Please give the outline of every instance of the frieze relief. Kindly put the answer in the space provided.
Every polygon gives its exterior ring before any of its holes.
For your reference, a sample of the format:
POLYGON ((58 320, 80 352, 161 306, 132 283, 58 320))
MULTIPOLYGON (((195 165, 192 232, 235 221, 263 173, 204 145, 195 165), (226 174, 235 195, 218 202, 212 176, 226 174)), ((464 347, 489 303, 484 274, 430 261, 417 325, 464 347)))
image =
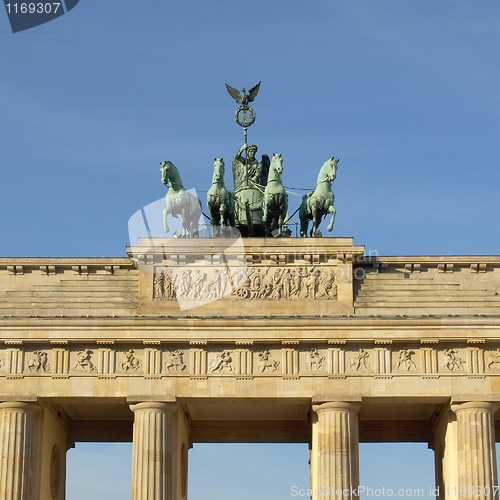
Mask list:
POLYGON ((362 371, 370 371, 370 356, 369 352, 362 348, 360 348, 358 352, 353 354, 349 359, 349 366, 350 370, 355 372, 362 371))
POLYGON ((160 269, 153 275, 153 298, 161 300, 186 299, 193 300, 205 300, 215 299, 229 295, 234 298, 258 300, 267 299, 291 300, 308 299, 320 299, 333 300, 337 299, 337 290, 336 275, 334 269, 325 267, 269 267, 264 266, 241 269, 236 268, 233 273, 228 273, 227 268, 221 268, 207 266, 198 268, 160 269), (243 283, 236 288, 233 283, 243 283))
POLYGON ((258 373, 266 373, 264 372, 273 373, 277 373, 280 368, 280 361, 272 358, 271 351, 265 350, 257 353, 259 360, 257 365, 257 369, 258 373))
POLYGON ((326 346, 302 345, 295 341, 265 348, 253 346, 210 348, 204 345, 161 347, 157 345, 117 349, 112 344, 94 349, 89 347, 69 349, 61 347, 31 349, 21 346, 0 351, 0 375, 41 376, 45 375, 62 378, 85 375, 162 377, 167 376, 281 376, 289 378, 304 376, 346 375, 350 376, 385 375, 407 376, 412 375, 426 376, 443 375, 459 376, 489 373, 500 374, 500 349, 485 349, 477 346, 465 347, 438 346, 378 345, 355 348, 344 345, 333 345, 326 346))
POLYGON ((48 353, 44 351, 39 350, 35 350, 27 359, 26 364, 26 369, 32 372, 46 372, 50 371, 50 366, 48 362, 48 353))
POLYGON ((231 355, 231 351, 225 350, 219 353, 214 353, 215 357, 210 360, 209 365, 209 373, 220 372, 224 373, 225 372, 233 372, 235 371, 233 363, 233 359, 231 355))
POLYGON ((317 348, 314 347, 304 353, 305 357, 305 367, 308 372, 319 371, 323 371, 326 369, 325 362, 326 357, 321 355, 317 348))
POLYGON ((84 349, 76 353, 76 362, 73 366, 74 371, 87 372, 91 372, 97 370, 93 363, 91 359, 94 352, 89 349, 84 349))
POLYGON ((167 353, 167 360, 165 363, 165 370, 170 373, 171 372, 176 372, 178 373, 183 371, 186 369, 186 365, 184 363, 184 352, 179 349, 175 350, 167 353))
POLYGON ((493 350, 487 351, 487 357, 486 355, 488 369, 493 372, 500 372, 500 348, 495 349, 497 350, 491 351, 493 350))
POLYGON ((448 349, 444 349, 443 353, 445 358, 444 365, 445 368, 450 371, 463 371, 464 369, 465 360, 458 355, 458 351, 449 347, 448 349))
POLYGON ((410 349, 401 349, 398 354, 397 370, 410 372, 411 371, 417 371, 417 367, 412 357, 416 354, 414 350, 410 349))
POLYGON ((141 361, 136 357, 134 349, 130 349, 123 353, 122 360, 120 364, 121 368, 124 372, 137 372, 141 367, 141 361))

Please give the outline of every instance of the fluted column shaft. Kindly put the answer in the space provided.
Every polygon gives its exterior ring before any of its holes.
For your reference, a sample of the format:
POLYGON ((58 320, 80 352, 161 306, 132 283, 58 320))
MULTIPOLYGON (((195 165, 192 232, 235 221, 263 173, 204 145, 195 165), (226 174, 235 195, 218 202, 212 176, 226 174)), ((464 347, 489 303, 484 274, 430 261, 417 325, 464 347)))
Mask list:
POLYGON ((325 499, 348 500, 358 498, 357 489, 359 485, 359 441, 358 418, 359 405, 345 402, 329 402, 313 406, 313 410, 317 413, 318 417, 316 438, 318 443, 313 443, 313 448, 317 454, 317 477, 314 482, 317 492, 313 492, 313 497, 325 499))
POLYGON ((130 405, 131 409, 134 413, 132 465, 132 500, 171 500, 171 462, 170 439, 170 424, 171 416, 177 409, 175 404, 149 402, 130 405))
POLYGON ((494 423, 494 413, 498 408, 498 404, 483 402, 467 402, 467 403, 452 405, 452 410, 457 414, 458 440, 458 474, 457 497, 461 499, 488 500, 499 499, 496 490, 498 486, 494 423))
POLYGON ((30 496, 30 487, 33 474, 33 437, 34 415, 39 409, 38 405, 17 402, 0 403, 0 500, 28 500, 30 496))

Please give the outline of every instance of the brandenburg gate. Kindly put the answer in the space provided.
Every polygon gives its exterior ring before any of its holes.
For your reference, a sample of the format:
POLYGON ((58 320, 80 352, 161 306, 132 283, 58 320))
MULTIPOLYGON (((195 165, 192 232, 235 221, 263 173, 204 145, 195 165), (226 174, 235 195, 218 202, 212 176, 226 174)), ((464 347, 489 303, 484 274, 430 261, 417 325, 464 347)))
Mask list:
POLYGON ((500 257, 470 256, 371 257, 350 238, 246 238, 243 245, 221 244, 224 239, 190 238, 143 240, 123 258, 0 258, 0 500, 62 500, 65 496, 65 452, 77 442, 123 441, 133 443, 132 500, 186 500, 189 451, 194 442, 234 442, 309 443, 312 498, 355 499, 359 477, 358 452, 359 442, 426 442, 435 452, 436 485, 440 498, 497 499, 495 440, 500 394, 500 257))
POLYGON ((170 160, 161 162, 161 180, 168 188, 162 228, 174 238, 143 238, 152 232, 140 220, 137 246, 128 248, 127 258, 0 258, 0 500, 63 500, 65 496, 65 455, 77 441, 132 441, 132 500, 187 500, 188 451, 196 442, 241 442, 308 443, 310 447, 310 496, 314 499, 354 500, 359 494, 359 442, 426 442, 435 452, 436 488, 440 499, 498 499, 495 445, 495 428, 500 399, 500 257, 384 257, 368 255, 349 238, 323 238, 318 228, 323 215, 329 217, 328 231, 332 230, 336 213, 332 188, 339 160, 331 156, 319 170, 315 190, 303 196, 299 209, 300 234, 311 238, 287 238, 288 194, 282 182, 283 155, 256 157, 257 145, 247 143, 247 130, 256 120, 250 104, 259 93, 260 83, 247 91, 225 86, 239 105, 234 118, 243 129, 245 142, 232 159, 233 193, 224 188, 225 160, 215 157, 212 185, 206 196, 214 238, 197 237, 202 205, 198 198, 184 189, 178 169, 170 160), (182 219, 182 233, 171 231, 168 215, 182 219))

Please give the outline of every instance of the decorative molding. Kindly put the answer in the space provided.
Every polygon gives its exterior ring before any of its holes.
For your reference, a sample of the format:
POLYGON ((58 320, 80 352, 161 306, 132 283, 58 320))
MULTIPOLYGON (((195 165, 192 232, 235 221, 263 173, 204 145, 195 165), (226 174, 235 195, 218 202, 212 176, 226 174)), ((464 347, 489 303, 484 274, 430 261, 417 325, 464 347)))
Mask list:
POLYGON ((47 341, 43 344, 37 343, 36 348, 20 341, 0 349, 0 377, 14 376, 35 377, 50 375, 54 378, 65 378, 78 375, 95 376, 102 379, 129 376, 143 376, 147 378, 174 377, 208 377, 224 376, 261 377, 278 376, 282 377, 353 376, 424 376, 431 379, 438 375, 480 377, 484 375, 500 375, 500 348, 485 350, 485 343, 467 344, 464 340, 458 343, 450 341, 415 348, 415 341, 395 341, 391 344, 370 345, 368 341, 358 342, 349 348, 343 343, 317 342, 307 345, 303 341, 287 339, 260 346, 250 341, 229 341, 207 349, 207 341, 187 341, 172 343, 170 349, 161 348, 157 340, 150 344, 133 343, 124 346, 108 343, 99 344, 99 348, 82 347, 69 349, 67 345, 47 341))
MULTIPOLYGON (((302 266, 286 267, 253 266, 228 276, 228 271, 227 267, 209 266, 197 267, 191 266, 177 269, 173 267, 166 269, 162 268, 153 274, 152 295, 153 300, 173 300, 179 298, 184 300, 203 301, 229 296, 235 299, 264 300, 293 300, 312 299, 337 300, 337 281, 334 267, 302 266), (239 287, 231 291, 231 282, 242 283, 239 287)), ((272 260, 279 264, 286 264, 286 254, 270 255, 272 260)))

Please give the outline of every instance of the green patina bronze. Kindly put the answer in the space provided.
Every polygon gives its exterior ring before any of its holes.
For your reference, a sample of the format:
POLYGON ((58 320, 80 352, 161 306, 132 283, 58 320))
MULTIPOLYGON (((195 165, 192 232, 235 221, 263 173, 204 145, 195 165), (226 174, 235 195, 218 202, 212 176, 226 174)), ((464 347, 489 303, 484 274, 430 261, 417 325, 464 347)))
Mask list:
POLYGON ((163 210, 164 229, 167 234, 169 230, 167 217, 170 213, 174 218, 180 216, 182 222, 183 232, 183 237, 198 237, 198 231, 199 221, 202 211, 201 200, 184 189, 177 167, 171 161, 163 161, 160 168, 162 176, 161 177, 162 183, 169 187, 166 197, 166 209, 163 210))
POLYGON ((214 237, 223 236, 229 233, 231 227, 234 227, 234 196, 226 188, 224 180, 225 166, 223 158, 215 158, 214 163, 214 172, 211 186, 207 193, 207 205, 210 217, 214 237))
POLYGON ((267 182, 267 175, 269 168, 269 157, 263 154, 261 162, 255 156, 258 148, 254 145, 248 145, 245 143, 236 154, 233 159, 232 166, 234 183, 235 209, 235 225, 244 236, 264 236, 263 206, 264 192, 267 182))
POLYGON ((282 236, 285 223, 287 217, 288 203, 288 196, 282 183, 283 161, 281 154, 273 154, 269 170, 266 188, 265 186, 263 205, 263 214, 262 219, 265 225, 265 236, 269 237, 274 230, 278 231, 277 235, 282 236))
POLYGON ((337 165, 340 160, 332 157, 323 164, 317 178, 317 184, 314 192, 309 192, 303 197, 299 212, 300 224, 301 226, 300 233, 302 237, 307 236, 308 224, 309 220, 313 220, 313 226, 311 230, 310 236, 314 237, 319 227, 322 217, 330 212, 332 218, 327 228, 330 233, 334 224, 336 211, 333 206, 334 198, 331 186, 336 177, 337 165))
MULTIPOLYGON (((287 228, 288 195, 282 182, 283 166, 282 154, 274 154, 271 162, 265 153, 259 161, 256 156, 258 149, 256 145, 247 143, 247 129, 255 122, 255 113, 249 105, 256 97, 260 88, 260 82, 247 92, 244 87, 241 93, 236 89, 226 84, 226 89, 240 106, 235 113, 235 120, 244 130, 245 142, 231 160, 234 184, 234 192, 228 192, 224 182, 225 165, 222 158, 215 158, 212 184, 207 194, 207 204, 214 237, 232 235, 232 227, 237 228, 242 236, 253 236, 260 237, 291 235, 287 228)), ((298 209, 300 221, 300 233, 303 237, 307 236, 309 220, 312 220, 311 237, 320 236, 318 229, 323 215, 332 214, 327 228, 330 233, 334 224, 336 211, 333 205, 334 197, 331 186, 336 177, 337 165, 339 160, 332 157, 323 164, 318 175, 316 189, 304 196, 298 209)), ((161 163, 162 182, 169 187, 166 197, 166 208, 164 212, 164 222, 165 232, 169 231, 167 216, 181 217, 184 237, 198 237, 198 225, 201 212, 201 204, 199 199, 184 189, 178 170, 172 162, 165 161, 161 163)))

